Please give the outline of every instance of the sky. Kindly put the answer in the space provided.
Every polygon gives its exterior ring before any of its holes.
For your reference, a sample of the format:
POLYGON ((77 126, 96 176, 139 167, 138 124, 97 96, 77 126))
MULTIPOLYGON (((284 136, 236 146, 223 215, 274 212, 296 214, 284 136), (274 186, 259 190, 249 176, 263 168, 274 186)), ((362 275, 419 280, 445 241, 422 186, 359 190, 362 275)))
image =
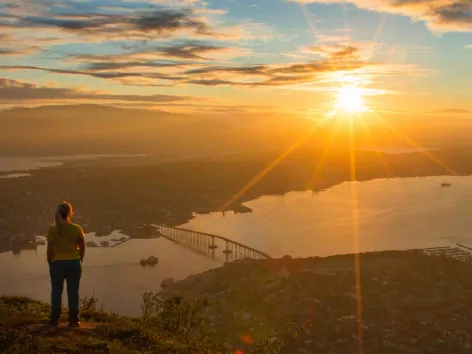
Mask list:
POLYGON ((380 112, 422 114, 428 113, 459 114, 472 111, 472 0, 23 0, 1 0, 0 5, 0 109, 21 106, 88 103, 107 104, 123 107, 165 110, 173 112, 216 114, 244 114, 289 113, 304 116, 323 116, 337 107, 343 87, 354 88, 354 93, 362 97, 362 105, 367 109, 380 112))

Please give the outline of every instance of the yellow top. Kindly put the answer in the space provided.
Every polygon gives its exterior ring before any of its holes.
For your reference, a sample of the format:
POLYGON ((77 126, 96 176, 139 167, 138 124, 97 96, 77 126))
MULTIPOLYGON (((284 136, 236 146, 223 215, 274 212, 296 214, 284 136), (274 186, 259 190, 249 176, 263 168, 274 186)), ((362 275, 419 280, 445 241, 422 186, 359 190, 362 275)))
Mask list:
POLYGON ((84 238, 84 234, 80 226, 72 223, 63 223, 61 226, 61 234, 57 234, 55 226, 51 226, 48 232, 47 239, 49 247, 53 246, 54 252, 54 256, 52 261, 63 260, 71 260, 80 259, 80 253, 78 245, 79 241, 84 238))

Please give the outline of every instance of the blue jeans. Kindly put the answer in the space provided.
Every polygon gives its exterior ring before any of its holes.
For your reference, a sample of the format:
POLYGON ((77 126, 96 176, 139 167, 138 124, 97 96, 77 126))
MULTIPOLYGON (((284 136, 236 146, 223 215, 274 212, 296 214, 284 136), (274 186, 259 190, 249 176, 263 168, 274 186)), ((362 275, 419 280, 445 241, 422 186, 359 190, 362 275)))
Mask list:
POLYGON ((82 270, 81 260, 77 259, 78 260, 59 260, 51 262, 49 266, 51 281, 51 309, 50 320, 53 322, 59 322, 61 314, 62 304, 62 298, 64 283, 65 279, 67 283, 67 290, 69 313, 69 323, 75 323, 79 322, 79 287, 82 270))

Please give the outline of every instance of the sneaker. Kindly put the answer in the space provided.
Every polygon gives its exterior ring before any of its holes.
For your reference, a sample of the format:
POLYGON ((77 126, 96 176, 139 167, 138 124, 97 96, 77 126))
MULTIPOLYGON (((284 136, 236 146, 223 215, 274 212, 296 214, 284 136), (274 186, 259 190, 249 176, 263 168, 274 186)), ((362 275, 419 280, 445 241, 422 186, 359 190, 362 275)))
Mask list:
POLYGON ((73 328, 80 327, 80 322, 71 322, 73 323, 69 323, 69 327, 73 328))

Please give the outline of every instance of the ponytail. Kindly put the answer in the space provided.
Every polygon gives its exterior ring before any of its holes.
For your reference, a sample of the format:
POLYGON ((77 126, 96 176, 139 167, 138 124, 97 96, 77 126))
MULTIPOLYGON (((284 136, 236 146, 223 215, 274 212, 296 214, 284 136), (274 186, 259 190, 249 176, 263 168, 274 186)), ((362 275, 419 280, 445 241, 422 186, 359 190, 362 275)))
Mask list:
POLYGON ((60 204, 59 204, 56 210, 55 217, 55 224, 56 232, 58 235, 62 235, 62 227, 64 223, 65 220, 70 220, 70 219, 72 215, 72 207, 69 203, 65 202, 64 202, 60 204))
POLYGON ((62 235, 62 229, 63 219, 58 209, 55 214, 55 226, 56 232, 58 235, 62 235))

